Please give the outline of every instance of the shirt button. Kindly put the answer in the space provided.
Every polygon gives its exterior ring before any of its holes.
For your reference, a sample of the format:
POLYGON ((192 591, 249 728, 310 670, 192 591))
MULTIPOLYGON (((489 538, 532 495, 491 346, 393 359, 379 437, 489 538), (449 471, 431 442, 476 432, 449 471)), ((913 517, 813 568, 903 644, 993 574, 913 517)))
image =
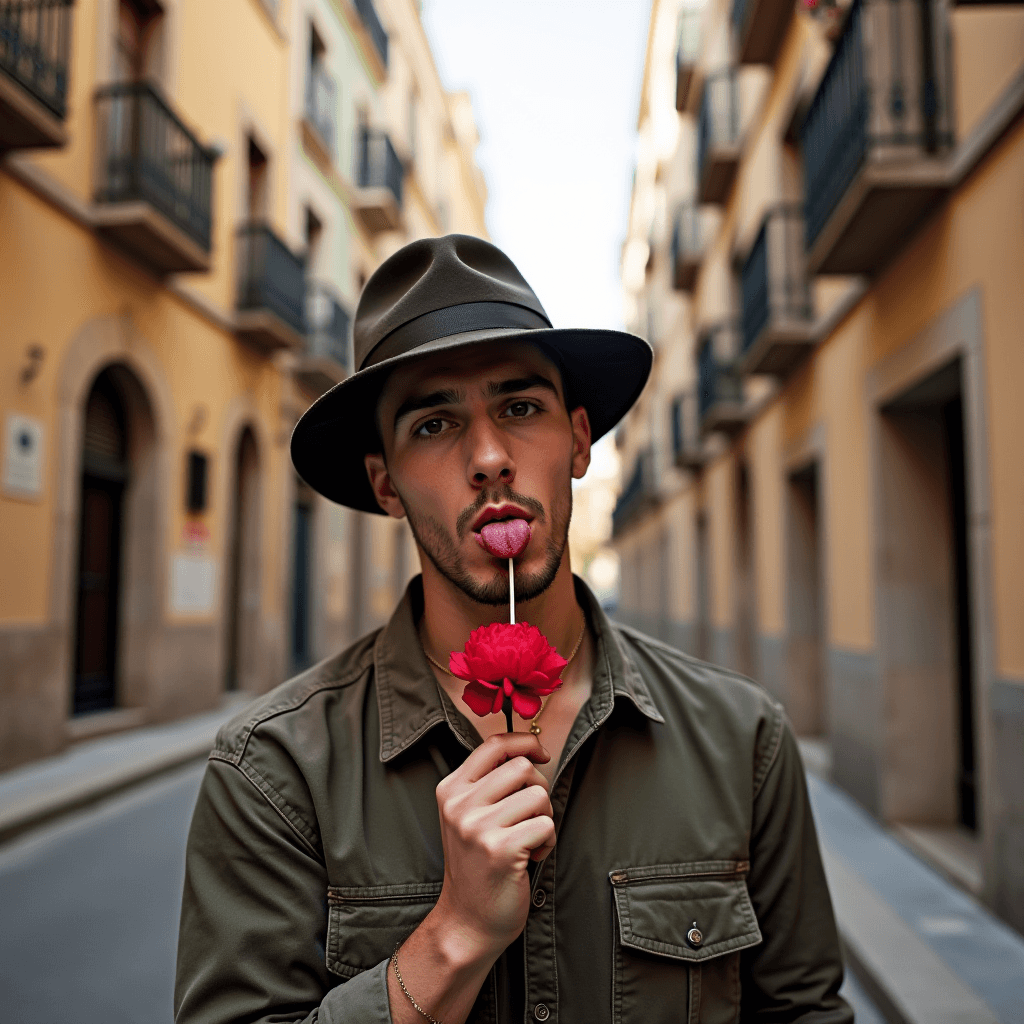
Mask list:
POLYGON ((703 941, 703 936, 701 931, 696 925, 695 921, 693 927, 687 932, 686 937, 688 943, 694 948, 699 948, 703 941))
POLYGON ((538 1003, 534 1009, 534 1016, 537 1021, 546 1021, 550 1016, 550 1011, 546 1004, 542 1003, 538 1003))
POLYGON ((543 907, 546 901, 546 895, 545 891, 541 889, 536 889, 533 894, 532 900, 534 907, 539 908, 543 907))

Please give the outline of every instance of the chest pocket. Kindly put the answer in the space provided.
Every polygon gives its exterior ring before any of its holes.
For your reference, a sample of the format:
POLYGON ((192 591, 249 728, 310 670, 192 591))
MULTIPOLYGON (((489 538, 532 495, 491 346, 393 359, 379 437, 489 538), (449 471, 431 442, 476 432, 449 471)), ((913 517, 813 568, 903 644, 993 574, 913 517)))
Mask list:
POLYGON ((762 941, 745 880, 749 865, 746 861, 707 861, 616 869, 610 873, 616 917, 612 1017, 614 1024, 679 1024, 729 1024, 739 1019, 740 1003, 739 952, 762 941))
POLYGON ((434 906, 441 891, 442 882, 432 883, 417 883, 371 887, 329 887, 328 892, 328 924, 326 942, 326 966, 333 973, 349 979, 375 966, 391 956, 396 944, 413 932, 434 906))

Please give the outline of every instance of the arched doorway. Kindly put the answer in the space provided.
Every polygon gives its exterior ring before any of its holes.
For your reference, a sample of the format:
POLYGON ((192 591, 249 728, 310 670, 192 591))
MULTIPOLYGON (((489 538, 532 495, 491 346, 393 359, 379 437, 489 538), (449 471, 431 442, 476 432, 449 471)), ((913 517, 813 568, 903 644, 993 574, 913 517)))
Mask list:
POLYGON ((74 660, 71 711, 76 716, 112 709, 119 703, 118 681, 120 666, 125 556, 126 508, 131 478, 130 396, 125 392, 131 375, 121 367, 109 367, 97 375, 86 400, 82 438, 74 651, 74 660))
POLYGON ((258 447, 252 430, 246 427, 241 433, 235 453, 231 494, 232 503, 228 561, 226 666, 224 683, 227 690, 258 690, 258 623, 260 604, 259 579, 259 508, 260 500, 258 447))

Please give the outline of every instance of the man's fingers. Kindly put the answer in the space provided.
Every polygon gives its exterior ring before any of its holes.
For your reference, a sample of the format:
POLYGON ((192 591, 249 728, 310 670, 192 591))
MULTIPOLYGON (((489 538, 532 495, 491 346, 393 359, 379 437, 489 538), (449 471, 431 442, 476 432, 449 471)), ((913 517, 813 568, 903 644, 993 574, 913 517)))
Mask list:
POLYGON ((553 812, 546 787, 535 785, 515 792, 490 806, 480 809, 478 821, 486 822, 486 827, 510 827, 532 817, 551 817, 553 812))
POLYGON ((473 804, 494 804, 517 791, 530 786, 541 786, 547 789, 547 782, 531 761, 522 756, 518 756, 500 765, 472 785, 472 795, 471 799, 473 804))
POLYGON ((509 841, 518 849, 526 849, 531 851, 531 860, 533 851, 543 850, 543 857, 555 846, 555 827, 552 818, 547 816, 536 816, 523 821, 508 828, 507 832, 509 841))
POLYGON ((530 733, 505 733, 489 737, 467 757, 465 761, 455 774, 461 775, 464 781, 475 782, 482 778, 504 762, 516 757, 523 756, 536 763, 545 763, 550 760, 550 755, 541 745, 538 739, 530 733))

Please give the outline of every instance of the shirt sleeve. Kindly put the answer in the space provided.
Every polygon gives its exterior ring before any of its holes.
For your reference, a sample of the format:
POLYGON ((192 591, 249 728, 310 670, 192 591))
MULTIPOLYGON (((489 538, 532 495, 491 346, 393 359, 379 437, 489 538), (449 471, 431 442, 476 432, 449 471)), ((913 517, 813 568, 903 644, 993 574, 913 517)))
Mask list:
POLYGON ((840 946, 807 791, 804 771, 797 743, 780 708, 755 772, 755 784, 748 886, 764 941, 742 954, 743 1021, 794 1024, 853 1024, 853 1011, 838 994, 844 976, 840 946))
POLYGON ((175 1024, 278 1024, 282 1022, 391 1024, 386 975, 388 960, 344 983, 326 969, 327 875, 320 855, 288 820, 289 810, 265 782, 259 787, 239 765, 211 758, 202 783, 189 834, 178 948, 175 994, 175 1024))

